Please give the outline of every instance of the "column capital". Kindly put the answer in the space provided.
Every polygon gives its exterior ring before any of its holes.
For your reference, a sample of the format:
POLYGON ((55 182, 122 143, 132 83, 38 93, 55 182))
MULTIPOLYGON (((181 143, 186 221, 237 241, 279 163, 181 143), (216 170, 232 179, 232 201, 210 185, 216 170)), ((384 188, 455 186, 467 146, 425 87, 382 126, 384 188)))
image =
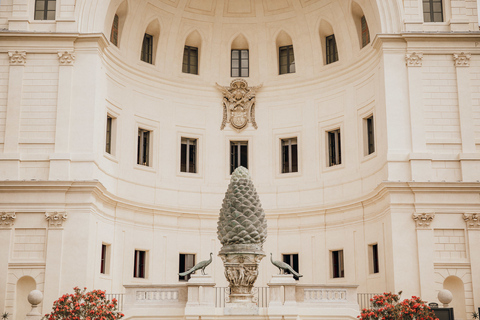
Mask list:
POLYGON ((409 67, 420 67, 422 66, 423 58, 423 53, 421 52, 410 52, 412 53, 407 53, 405 56, 406 61, 406 65, 409 67))
POLYGON ((26 55, 27 55, 26 51, 9 51, 8 54, 10 62, 10 65, 21 65, 21 66, 25 65, 26 61, 26 55))
POLYGON ((480 214, 478 213, 464 213, 463 216, 463 218, 466 223, 467 229, 475 229, 480 230, 480 214))
POLYGON ((58 52, 59 61, 60 65, 71 66, 73 66, 75 61, 75 53, 72 51, 61 51, 63 52, 58 52))
POLYGON ((55 211, 53 212, 47 212, 45 213, 45 217, 49 224, 50 229, 51 228, 62 228, 63 226, 63 222, 66 221, 67 217, 67 213, 65 212, 59 212, 55 211))
POLYGON ((470 53, 466 53, 463 52, 459 53, 454 53, 453 55, 454 65, 457 67, 466 67, 470 66, 471 55, 470 53))
POLYGON ((0 228, 9 228, 13 227, 16 217, 16 216, 15 212, 0 212, 0 228))
POLYGON ((425 212, 423 213, 413 213, 412 218, 415 221, 417 230, 418 229, 430 229, 430 225, 436 215, 432 212, 425 212))

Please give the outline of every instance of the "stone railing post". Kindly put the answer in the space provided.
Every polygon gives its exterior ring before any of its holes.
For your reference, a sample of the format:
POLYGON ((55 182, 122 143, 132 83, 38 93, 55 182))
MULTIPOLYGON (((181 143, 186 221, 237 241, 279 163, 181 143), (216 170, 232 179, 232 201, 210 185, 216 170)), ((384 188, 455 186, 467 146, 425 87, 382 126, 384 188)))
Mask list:
POLYGON ((291 274, 281 274, 277 275, 273 275, 271 281, 268 285, 270 288, 270 299, 268 307, 268 311, 269 319, 296 319, 298 312, 296 298, 296 282, 291 274))
POLYGON ((197 319, 203 316, 213 316, 215 313, 215 284, 213 278, 209 275, 197 275, 193 274, 187 284, 188 292, 188 297, 186 305, 185 312, 186 319, 197 319))

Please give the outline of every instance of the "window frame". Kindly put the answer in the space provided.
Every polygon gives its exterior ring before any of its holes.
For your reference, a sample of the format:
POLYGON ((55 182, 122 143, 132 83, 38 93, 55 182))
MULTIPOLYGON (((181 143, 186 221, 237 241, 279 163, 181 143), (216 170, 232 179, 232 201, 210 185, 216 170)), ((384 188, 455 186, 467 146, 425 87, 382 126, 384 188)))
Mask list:
POLYGON ((228 147, 229 145, 228 151, 229 163, 228 161, 229 167, 229 174, 230 176, 237 167, 238 169, 238 166, 242 166, 242 157, 241 153, 242 148, 241 147, 242 145, 246 146, 246 159, 247 163, 245 167, 250 170, 249 167, 250 161, 249 156, 250 152, 249 148, 249 140, 238 140, 234 139, 236 140, 229 140, 228 147), (237 144, 236 148, 237 152, 236 159, 239 165, 235 167, 233 162, 231 161, 234 159, 234 155, 232 152, 232 143, 237 144))
POLYGON ((184 48, 182 59, 182 73, 190 74, 199 75, 199 48, 197 47, 189 46, 185 45, 184 48), (193 70, 190 70, 192 66, 191 62, 192 58, 191 52, 196 52, 196 55, 193 56, 195 61, 196 61, 196 72, 190 72, 193 70), (186 52, 187 54, 188 60, 187 64, 184 63, 186 52), (186 65, 186 69, 184 68, 186 65))
POLYGON ((327 163, 327 167, 335 167, 343 164, 342 159, 342 143, 341 141, 342 137, 341 130, 340 126, 338 128, 326 131, 327 163), (334 138, 333 145, 332 144, 332 137, 334 138))
POLYGON ((154 65, 153 56, 154 36, 147 33, 144 33, 144 37, 142 43, 141 52, 141 56, 140 60, 146 63, 154 65))
POLYGON ((327 65, 339 61, 338 51, 338 47, 336 41, 335 34, 331 34, 331 35, 325 37, 325 64, 327 65), (333 46, 333 49, 330 48, 333 46))
POLYGON ((110 39, 110 42, 113 44, 117 47, 118 47, 118 43, 119 27, 119 18, 118 14, 115 14, 114 17, 112 24, 110 39))
POLYGON ((363 48, 369 44, 370 42, 370 35, 369 30, 368 23, 364 14, 360 19, 361 33, 361 39, 362 41, 361 45, 362 47, 360 48, 363 48))
POLYGON ((375 124, 375 118, 373 113, 362 119, 363 125, 363 135, 364 153, 364 157, 366 157, 371 156, 371 155, 376 153, 376 147, 375 124))
POLYGON ((180 171, 181 173, 192 174, 197 174, 198 172, 198 162, 199 139, 194 137, 189 137, 181 136, 180 141, 180 171), (190 172, 190 153, 191 151, 189 147, 190 146, 190 140, 194 140, 195 144, 193 145, 195 146, 194 157, 193 172, 190 172), (186 159, 185 164, 185 171, 182 171, 183 159, 183 140, 185 139, 187 143, 186 146, 186 150, 185 155, 186 159))
POLYGON ((134 250, 133 272, 133 278, 136 279, 147 279, 147 270, 148 252, 147 250, 137 249, 134 250))
POLYGON ((106 243, 102 243, 101 245, 101 249, 100 270, 100 274, 106 276, 110 274, 110 269, 111 249, 111 244, 106 243))
POLYGON ((445 1, 441 0, 422 0, 422 11, 423 19, 424 23, 441 23, 445 22, 445 1), (440 2, 440 6, 441 10, 440 12, 436 12, 434 10, 434 5, 435 1, 436 3, 440 2), (438 14, 439 13, 441 17, 441 21, 435 21, 435 14, 437 13, 438 14), (425 12, 425 6, 426 2, 429 6, 429 10, 425 12), (428 15, 430 21, 426 21, 425 19, 426 15, 428 15))
POLYGON ((344 279, 345 277, 345 256, 344 251, 343 249, 339 249, 337 250, 330 250, 330 261, 331 271, 330 275, 331 279, 344 279))
POLYGON ((278 49, 278 73, 279 75, 296 73, 295 55, 294 50, 293 44, 285 46, 279 46, 278 49), (287 52, 286 56, 287 62, 286 64, 287 72, 282 72, 282 66, 281 62, 282 58, 282 50, 283 52, 287 52), (290 61, 292 56, 294 61, 290 61), (291 71, 292 66, 293 64, 293 71, 291 71))
POLYGON ((299 171, 299 165, 298 158, 299 154, 298 138, 296 137, 292 137, 288 138, 280 138, 280 150, 281 158, 280 162, 281 168, 281 173, 283 174, 294 173, 298 173, 299 171), (287 148, 288 150, 288 157, 287 155, 288 161, 288 171, 286 170, 285 165, 285 154, 284 149, 285 145, 284 144, 287 140, 288 142, 287 148), (296 147, 296 151, 295 153, 296 159, 294 159, 293 149, 293 145, 297 146, 296 147), (294 161, 296 164, 296 170, 294 171, 293 165, 294 161), (294 141, 294 145, 292 140, 296 140, 294 141))
MULTIPOLYGON (((292 253, 288 254, 282 254, 282 260, 285 264, 286 263, 292 267, 292 269, 298 273, 300 273, 299 268, 299 254, 297 253, 292 253), (288 259, 285 258, 289 257, 288 258, 288 259)), ((286 270, 284 270, 284 274, 292 274, 290 271, 286 270)), ((293 276, 296 281, 297 281, 300 279, 294 275, 293 276)))
POLYGON ((378 243, 368 244, 368 252, 369 270, 369 274, 372 275, 376 275, 380 273, 380 263, 379 256, 378 243))
POLYGON ((33 16, 33 20, 36 21, 55 21, 56 19, 57 4, 58 4, 56 0, 35 0, 34 5, 33 16), (37 3, 40 1, 44 2, 44 9, 40 10, 37 10, 37 3), (56 4, 54 5, 55 9, 54 10, 48 10, 48 5, 50 2, 54 2, 56 4), (48 19, 48 12, 52 12, 53 11, 54 13, 54 18, 52 19, 48 19), (43 18, 41 19, 37 19, 37 12, 41 13, 42 11, 43 13, 43 18))
POLYGON ((137 152, 137 160, 136 164, 139 166, 148 167, 152 167, 151 162, 152 164, 152 145, 153 131, 148 129, 144 129, 143 127, 138 127, 138 132, 136 148, 137 152), (148 142, 147 148, 145 148, 144 143, 139 142, 144 140, 144 133, 148 133, 147 143, 148 142), (146 161, 142 161, 140 160, 145 160, 146 157, 146 161), (145 163, 147 164, 142 164, 145 163))
POLYGON ((249 77, 249 49, 231 49, 231 56, 230 63, 231 61, 231 66, 230 70, 231 72, 230 76, 232 77, 239 78, 249 77), (233 75, 234 69, 235 71, 233 64, 234 60, 233 55, 234 51, 238 52, 238 59, 234 59, 238 61, 238 67, 236 68, 238 72, 238 75, 236 76, 233 75), (242 58, 242 52, 246 52, 247 53, 246 64, 246 68, 244 68, 243 63, 246 60, 242 58), (242 70, 244 69, 248 70, 247 71, 247 75, 242 75, 242 70))
MULTIPOLYGON (((194 253, 179 253, 179 273, 182 273, 190 269, 195 266, 196 262, 196 254, 194 253), (188 256, 193 256, 193 265, 189 266, 186 266, 186 257, 188 256), (182 264, 181 266, 182 260, 182 255, 185 256, 184 259, 183 271, 182 268, 182 264)), ((188 281, 191 277, 191 273, 190 275, 184 276, 178 276, 178 281, 185 282, 183 281, 188 281)))

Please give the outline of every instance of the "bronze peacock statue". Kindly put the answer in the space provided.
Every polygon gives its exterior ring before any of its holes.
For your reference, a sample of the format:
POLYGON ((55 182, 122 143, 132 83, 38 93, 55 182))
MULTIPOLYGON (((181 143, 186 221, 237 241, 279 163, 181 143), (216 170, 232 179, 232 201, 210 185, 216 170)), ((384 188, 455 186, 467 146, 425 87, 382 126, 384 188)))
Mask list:
POLYGON ((279 268, 279 273, 281 274, 283 269, 284 270, 287 271, 294 275, 294 277, 298 278, 303 276, 295 271, 290 265, 281 261, 274 261, 272 257, 272 253, 270 253, 271 257, 270 259, 272 264, 278 268, 279 268))
POLYGON ((212 257, 213 253, 210 253, 210 258, 209 260, 205 260, 200 262, 190 269, 189 270, 182 273, 179 273, 179 276, 186 276, 200 269, 201 269, 202 274, 205 275, 205 269, 212 261, 212 257))

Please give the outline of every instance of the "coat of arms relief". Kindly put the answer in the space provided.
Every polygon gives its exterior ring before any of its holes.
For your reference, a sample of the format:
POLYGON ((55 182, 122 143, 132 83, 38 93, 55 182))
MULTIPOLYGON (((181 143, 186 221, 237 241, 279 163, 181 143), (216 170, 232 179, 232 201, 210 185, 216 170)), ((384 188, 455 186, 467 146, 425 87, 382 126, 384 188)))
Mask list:
POLYGON ((251 123, 254 128, 257 129, 257 125, 255 119, 255 92, 263 86, 261 85, 253 87, 249 87, 247 82, 242 79, 236 79, 231 82, 230 87, 226 87, 216 84, 218 89, 223 92, 223 120, 221 126, 221 130, 223 130, 228 122, 235 130, 240 131, 246 127, 248 123, 251 123))

